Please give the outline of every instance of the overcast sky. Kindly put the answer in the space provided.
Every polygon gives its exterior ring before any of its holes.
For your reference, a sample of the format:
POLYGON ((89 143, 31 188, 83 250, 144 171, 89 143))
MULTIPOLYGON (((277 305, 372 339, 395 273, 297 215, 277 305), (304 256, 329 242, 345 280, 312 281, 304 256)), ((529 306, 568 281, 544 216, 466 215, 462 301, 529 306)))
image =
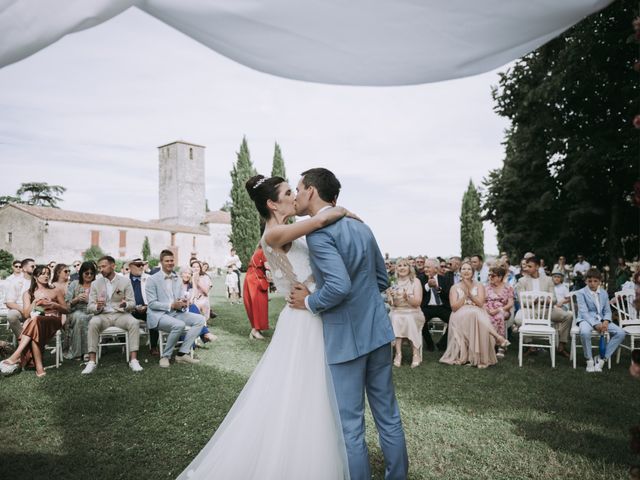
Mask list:
MULTIPOLYGON (((290 181, 295 184, 304 169, 321 166, 332 169, 344 185, 339 202, 360 215, 373 228, 382 250, 394 256, 410 254, 448 255, 459 253, 459 217, 462 196, 470 178, 478 185, 489 170, 501 166, 504 150, 501 144, 507 123, 492 111, 491 86, 498 83, 497 71, 465 79, 410 87, 341 87, 303 83, 262 74, 233 62, 134 8, 96 28, 68 36, 22 62, 0 69, 0 195, 13 194, 21 182, 40 181, 67 186, 62 209, 131 217, 146 220, 158 217, 158 146, 180 139, 206 146, 206 186, 210 209, 219 208, 229 197, 231 169, 243 135, 247 137, 253 162, 260 173, 270 174, 274 142, 280 143, 290 181)), ((497 252, 494 227, 485 223, 485 251, 497 252)))

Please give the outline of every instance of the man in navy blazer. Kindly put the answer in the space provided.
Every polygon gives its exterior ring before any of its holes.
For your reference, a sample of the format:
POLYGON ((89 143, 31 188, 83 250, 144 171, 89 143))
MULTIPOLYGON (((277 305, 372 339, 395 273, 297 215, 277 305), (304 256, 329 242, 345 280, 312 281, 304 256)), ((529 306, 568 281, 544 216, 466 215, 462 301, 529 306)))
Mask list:
MULTIPOLYGON (((311 295, 304 285, 297 285, 290 294, 289 303, 294 308, 307 309, 322 317, 326 355, 334 385, 346 446, 351 480, 369 480, 371 476, 368 454, 365 438, 364 406, 365 390, 379 433, 381 447, 385 461, 385 479, 390 480, 407 479, 408 459, 404 434, 392 379, 392 355, 391 344, 395 336, 380 293, 388 288, 388 279, 383 258, 372 232, 365 224, 351 218, 343 218, 337 222, 310 234, 306 238, 317 289, 311 295)), ((305 171, 298 185, 296 208, 298 215, 314 215, 335 204, 341 185, 331 171, 321 168, 305 171)))
POLYGON ((600 288, 601 280, 601 273, 593 267, 586 272, 586 286, 578 291, 577 296, 578 312, 577 323, 579 327, 584 356, 587 361, 586 372, 601 372, 603 366, 614 353, 623 341, 626 334, 625 331, 611 321, 612 315, 607 292, 600 288), (594 330, 602 334, 608 332, 610 336, 606 349, 605 358, 601 359, 598 355, 594 363, 592 352, 591 338, 594 330))

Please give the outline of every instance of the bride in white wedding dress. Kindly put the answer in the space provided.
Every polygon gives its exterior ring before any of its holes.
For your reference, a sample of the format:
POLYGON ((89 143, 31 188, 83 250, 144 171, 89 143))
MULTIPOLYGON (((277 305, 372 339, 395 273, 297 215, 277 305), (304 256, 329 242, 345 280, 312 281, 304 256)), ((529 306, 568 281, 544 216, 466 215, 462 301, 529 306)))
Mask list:
MULTIPOLYGON (((211 439, 177 479, 182 480, 208 479, 237 480, 349 480, 349 473, 345 447, 330 373, 325 356, 322 322, 319 317, 305 310, 295 310, 286 305, 280 315, 270 344, 233 406, 211 439)), ((294 195, 289 185, 281 178, 256 176, 248 181, 246 187, 267 225, 261 243, 270 266, 275 284, 279 292, 288 293, 295 283, 304 283, 312 292, 315 288, 306 243, 303 236, 344 216, 349 212, 339 207, 329 209, 310 219, 287 225, 286 220, 295 214, 294 195)))

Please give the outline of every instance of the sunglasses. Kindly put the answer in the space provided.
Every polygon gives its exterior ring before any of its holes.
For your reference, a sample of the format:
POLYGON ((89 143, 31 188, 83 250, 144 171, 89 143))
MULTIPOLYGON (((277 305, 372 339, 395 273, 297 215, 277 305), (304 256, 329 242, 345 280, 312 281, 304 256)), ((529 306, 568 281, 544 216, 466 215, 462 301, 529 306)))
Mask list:
POLYGON ((65 269, 64 271, 63 269, 63 272, 68 274, 69 272, 70 274, 70 270, 69 269, 65 269))
POLYGON ((19 269, 23 267, 19 264, 16 265, 13 265, 13 268, 19 269))
POLYGON ((131 263, 130 266, 141 267, 145 266, 144 265, 143 263, 131 263))

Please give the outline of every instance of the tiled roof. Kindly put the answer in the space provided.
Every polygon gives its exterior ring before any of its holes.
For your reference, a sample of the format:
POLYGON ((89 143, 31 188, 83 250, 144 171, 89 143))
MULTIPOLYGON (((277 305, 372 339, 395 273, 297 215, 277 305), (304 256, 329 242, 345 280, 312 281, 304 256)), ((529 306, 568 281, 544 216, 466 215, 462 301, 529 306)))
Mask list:
MULTIPOLYGON (((167 224, 156 221, 144 221, 130 218, 79 212, 54 208, 11 203, 2 208, 7 208, 12 207, 37 217, 44 220, 102 225, 167 231, 174 232, 201 234, 207 235, 208 231, 203 228, 167 224)), ((209 222, 212 223, 222 223, 220 222, 209 222)))
POLYGON ((227 224, 231 224, 231 217, 229 212, 222 211, 221 209, 217 211, 211 211, 206 213, 203 223, 210 223, 227 224))

